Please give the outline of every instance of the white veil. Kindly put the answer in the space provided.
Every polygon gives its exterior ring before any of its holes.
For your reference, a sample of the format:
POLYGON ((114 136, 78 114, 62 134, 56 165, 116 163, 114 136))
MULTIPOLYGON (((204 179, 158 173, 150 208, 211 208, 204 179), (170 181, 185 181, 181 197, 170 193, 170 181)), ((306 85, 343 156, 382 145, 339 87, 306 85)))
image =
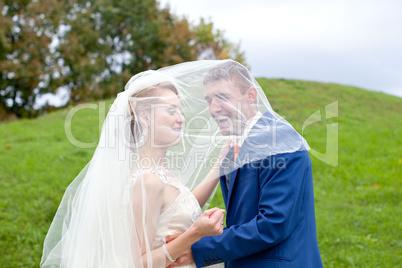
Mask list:
MULTIPOLYGON (((164 207, 171 205, 180 192, 174 187, 166 188, 164 197, 158 196, 157 186, 143 181, 144 177, 139 170, 148 165, 152 167, 163 166, 177 179, 191 190, 201 183, 216 162, 222 145, 233 136, 221 134, 219 128, 210 114, 205 96, 205 80, 214 70, 227 75, 231 71, 224 67, 233 64, 243 67, 239 64, 230 60, 222 61, 198 61, 185 63, 152 71, 147 71, 133 76, 127 84, 124 92, 119 93, 109 111, 104 123, 98 145, 91 160, 67 189, 45 239, 41 267, 144 267, 143 254, 149 252, 147 256, 147 267, 165 267, 165 255, 160 246, 166 242, 156 243, 154 235, 160 226, 159 217, 163 211, 155 211, 154 204, 163 202, 164 207), (152 123, 146 126, 141 117, 141 107, 160 107, 161 97, 155 94, 141 96, 141 91, 154 86, 159 87, 176 88, 175 94, 179 99, 180 107, 174 106, 175 113, 181 113, 186 121, 181 127, 173 130, 177 132, 177 139, 167 146, 166 163, 144 163, 141 148, 146 142, 161 134, 152 123)), ((282 118, 273 111, 261 88, 248 71, 246 78, 259 94, 255 105, 266 120, 258 120, 245 143, 254 148, 248 157, 243 157, 234 167, 262 159, 275 154, 309 149, 305 140, 282 118)), ((171 99, 165 99, 163 105, 169 105, 171 99)))

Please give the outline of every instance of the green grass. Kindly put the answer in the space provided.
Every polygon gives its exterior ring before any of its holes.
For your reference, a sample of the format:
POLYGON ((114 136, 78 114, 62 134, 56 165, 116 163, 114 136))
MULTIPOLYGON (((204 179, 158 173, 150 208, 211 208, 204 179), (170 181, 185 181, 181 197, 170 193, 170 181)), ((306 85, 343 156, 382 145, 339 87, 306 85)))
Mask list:
MULTIPOLYGON (((326 146, 327 124, 339 123, 339 144, 338 165, 333 167, 312 156, 313 164, 318 240, 324 267, 396 267, 402 263, 401 185, 402 171, 402 98, 341 85, 279 79, 258 79, 274 110, 283 116, 301 133, 304 121, 317 110, 324 111, 326 105, 338 100, 339 116, 323 120, 306 127, 303 133, 313 150, 324 153, 326 146)), ((90 159, 94 149, 79 149, 67 140, 64 130, 64 122, 69 108, 32 120, 21 120, 0 125, 0 267, 37 267, 40 260, 43 241, 65 189, 90 159)), ((72 121, 73 134, 78 141, 95 142, 99 139, 99 110, 84 109, 72 121)), ((222 198, 218 190, 211 205, 223 207, 222 198)))

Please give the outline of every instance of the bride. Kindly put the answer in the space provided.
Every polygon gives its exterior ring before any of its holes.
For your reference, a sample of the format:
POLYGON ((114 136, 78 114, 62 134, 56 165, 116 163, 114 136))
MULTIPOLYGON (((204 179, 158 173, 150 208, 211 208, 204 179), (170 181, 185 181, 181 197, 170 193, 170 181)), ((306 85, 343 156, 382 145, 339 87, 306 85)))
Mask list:
POLYGON ((229 149, 229 143, 217 150, 217 146, 198 146, 203 136, 193 128, 203 120, 194 120, 194 115, 201 115, 206 111, 195 96, 203 93, 191 84, 194 78, 181 76, 180 69, 164 69, 157 71, 147 71, 132 77, 125 87, 125 91, 118 94, 105 120, 98 145, 91 160, 67 189, 45 239, 41 267, 166 267, 202 237, 222 234, 224 210, 217 208, 207 210, 202 213, 201 209, 206 203, 216 188, 219 175, 219 165, 229 149), (183 232, 180 237, 166 244, 166 236, 183 232), (204 152, 202 161, 198 163, 196 155, 204 152), (191 126, 185 128, 185 118, 190 119, 191 126), (209 169, 205 164, 207 158, 212 161, 209 169), (217 151, 215 159, 211 158, 211 150, 217 151))

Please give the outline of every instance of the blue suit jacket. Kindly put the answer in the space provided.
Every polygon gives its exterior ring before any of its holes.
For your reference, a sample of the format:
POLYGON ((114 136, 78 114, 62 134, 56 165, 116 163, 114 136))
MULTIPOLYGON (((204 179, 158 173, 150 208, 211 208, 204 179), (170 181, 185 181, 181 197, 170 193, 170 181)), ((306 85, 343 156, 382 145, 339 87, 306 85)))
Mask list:
MULTIPOLYGON (((203 238, 192 246, 192 251, 197 268, 225 261, 225 267, 231 268, 244 267, 304 267, 322 267, 322 264, 317 242, 315 218, 311 160, 307 151, 303 149, 292 153, 279 154, 246 164, 235 170, 231 173, 229 189, 227 189, 224 175, 220 179, 222 192, 227 212, 226 227, 222 235, 203 238)), ((257 123, 250 133, 260 126, 271 124, 270 116, 267 112, 257 123)), ((239 161, 248 153, 254 153, 245 141, 238 156, 239 161)), ((264 138, 255 142, 269 144, 271 139, 270 132, 265 135, 258 135, 259 139, 264 138)))

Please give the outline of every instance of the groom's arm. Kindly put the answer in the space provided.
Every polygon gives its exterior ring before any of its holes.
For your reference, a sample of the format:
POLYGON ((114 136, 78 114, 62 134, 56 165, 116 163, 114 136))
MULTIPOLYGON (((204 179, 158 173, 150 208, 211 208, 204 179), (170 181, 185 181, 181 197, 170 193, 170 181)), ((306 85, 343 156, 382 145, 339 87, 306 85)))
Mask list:
POLYGON ((263 168, 263 166, 270 167, 270 159, 261 160, 259 180, 261 188, 257 215, 247 223, 239 225, 234 225, 224 231, 222 235, 203 238, 192 246, 192 253, 197 267, 201 267, 212 264, 215 261, 229 261, 249 256, 272 247, 285 240, 292 232, 296 226, 298 221, 302 201, 305 182, 311 167, 311 163, 307 152, 296 152, 294 153, 279 155, 285 159, 285 168, 263 168))

